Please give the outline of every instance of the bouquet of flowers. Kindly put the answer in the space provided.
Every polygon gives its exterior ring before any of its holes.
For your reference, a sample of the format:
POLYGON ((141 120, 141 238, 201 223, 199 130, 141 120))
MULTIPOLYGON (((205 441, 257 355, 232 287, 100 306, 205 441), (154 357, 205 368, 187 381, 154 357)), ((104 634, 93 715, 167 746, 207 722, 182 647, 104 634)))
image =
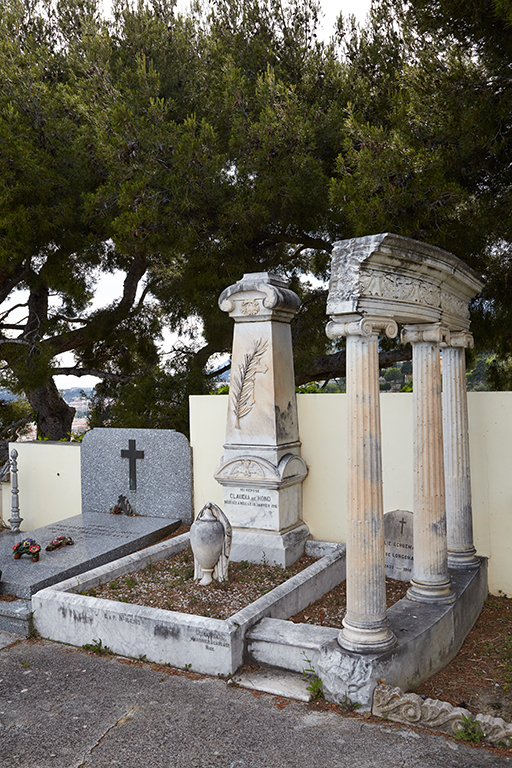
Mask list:
POLYGON ((74 543, 71 537, 67 537, 63 535, 57 537, 49 543, 46 547, 46 551, 52 551, 59 548, 63 546, 73 545, 74 543))
POLYGON ((36 541, 30 538, 26 538, 13 546, 14 559, 19 559, 22 554, 27 554, 31 556, 33 561, 36 562, 39 560, 39 555, 41 548, 36 541))

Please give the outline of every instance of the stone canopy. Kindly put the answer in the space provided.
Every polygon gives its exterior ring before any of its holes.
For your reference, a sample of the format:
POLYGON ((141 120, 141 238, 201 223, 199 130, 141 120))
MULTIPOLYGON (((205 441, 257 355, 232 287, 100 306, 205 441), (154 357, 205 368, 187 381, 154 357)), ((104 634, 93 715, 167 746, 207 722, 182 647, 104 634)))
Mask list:
POLYGON ((451 331, 463 331, 469 329, 470 321, 468 303, 484 286, 477 273, 455 256, 436 247, 394 234, 382 233, 375 235, 336 242, 333 246, 330 287, 327 304, 327 314, 331 316, 348 315, 364 315, 391 317, 398 323, 440 323, 451 331))

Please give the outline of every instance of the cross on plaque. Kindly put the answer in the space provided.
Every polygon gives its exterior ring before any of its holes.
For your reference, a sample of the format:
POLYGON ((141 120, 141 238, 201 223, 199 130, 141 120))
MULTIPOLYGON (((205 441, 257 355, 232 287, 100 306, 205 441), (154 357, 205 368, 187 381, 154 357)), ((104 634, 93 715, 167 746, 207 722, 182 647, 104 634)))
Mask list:
POLYGON ((403 517, 401 521, 398 522, 401 524, 401 535, 403 535, 403 529, 405 524, 406 526, 407 522, 403 517))
POLYGON ((144 451, 136 451, 136 440, 129 439, 129 446, 128 450, 124 449, 121 450, 121 458, 129 458, 129 476, 130 490, 136 490, 137 486, 136 479, 136 459, 144 459, 144 451))

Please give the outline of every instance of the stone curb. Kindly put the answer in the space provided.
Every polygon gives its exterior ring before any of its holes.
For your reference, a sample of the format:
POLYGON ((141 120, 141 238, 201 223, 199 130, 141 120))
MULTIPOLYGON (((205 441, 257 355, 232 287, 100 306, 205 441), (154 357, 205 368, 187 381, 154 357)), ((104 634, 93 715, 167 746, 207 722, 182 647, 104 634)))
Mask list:
POLYGON ((467 709, 460 707, 455 707, 447 702, 431 699, 422 699, 419 695, 412 693, 405 693, 399 688, 381 684, 375 688, 371 713, 375 716, 409 725, 418 726, 441 731, 457 737, 463 730, 465 722, 478 724, 478 729, 483 735, 483 741, 494 746, 512 747, 512 724, 506 722, 501 718, 479 714, 475 716, 467 709))

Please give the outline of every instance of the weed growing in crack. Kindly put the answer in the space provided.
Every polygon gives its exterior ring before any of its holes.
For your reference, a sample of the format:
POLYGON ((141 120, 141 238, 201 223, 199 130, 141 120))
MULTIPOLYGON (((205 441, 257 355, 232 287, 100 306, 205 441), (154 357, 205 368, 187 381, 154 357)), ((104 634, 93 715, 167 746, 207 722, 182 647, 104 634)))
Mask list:
POLYGON ((322 680, 317 674, 311 660, 307 658, 305 651, 303 649, 302 654, 309 667, 303 669, 302 672, 303 677, 309 682, 305 689, 309 691, 312 700, 319 700, 324 698, 322 680))
POLYGON ((99 655, 107 655, 112 653, 108 646, 102 644, 101 639, 97 640, 93 639, 92 643, 87 643, 82 645, 82 648, 87 651, 90 651, 99 655))
POLYGON ((459 722, 459 729, 455 734, 455 738, 475 744, 479 743, 483 740, 484 736, 477 721, 473 717, 472 715, 462 715, 461 719, 459 722))
POLYGON ((361 706, 361 704, 350 699, 346 693, 344 698, 337 703, 340 708, 342 714, 347 714, 354 711, 358 710, 361 706))

